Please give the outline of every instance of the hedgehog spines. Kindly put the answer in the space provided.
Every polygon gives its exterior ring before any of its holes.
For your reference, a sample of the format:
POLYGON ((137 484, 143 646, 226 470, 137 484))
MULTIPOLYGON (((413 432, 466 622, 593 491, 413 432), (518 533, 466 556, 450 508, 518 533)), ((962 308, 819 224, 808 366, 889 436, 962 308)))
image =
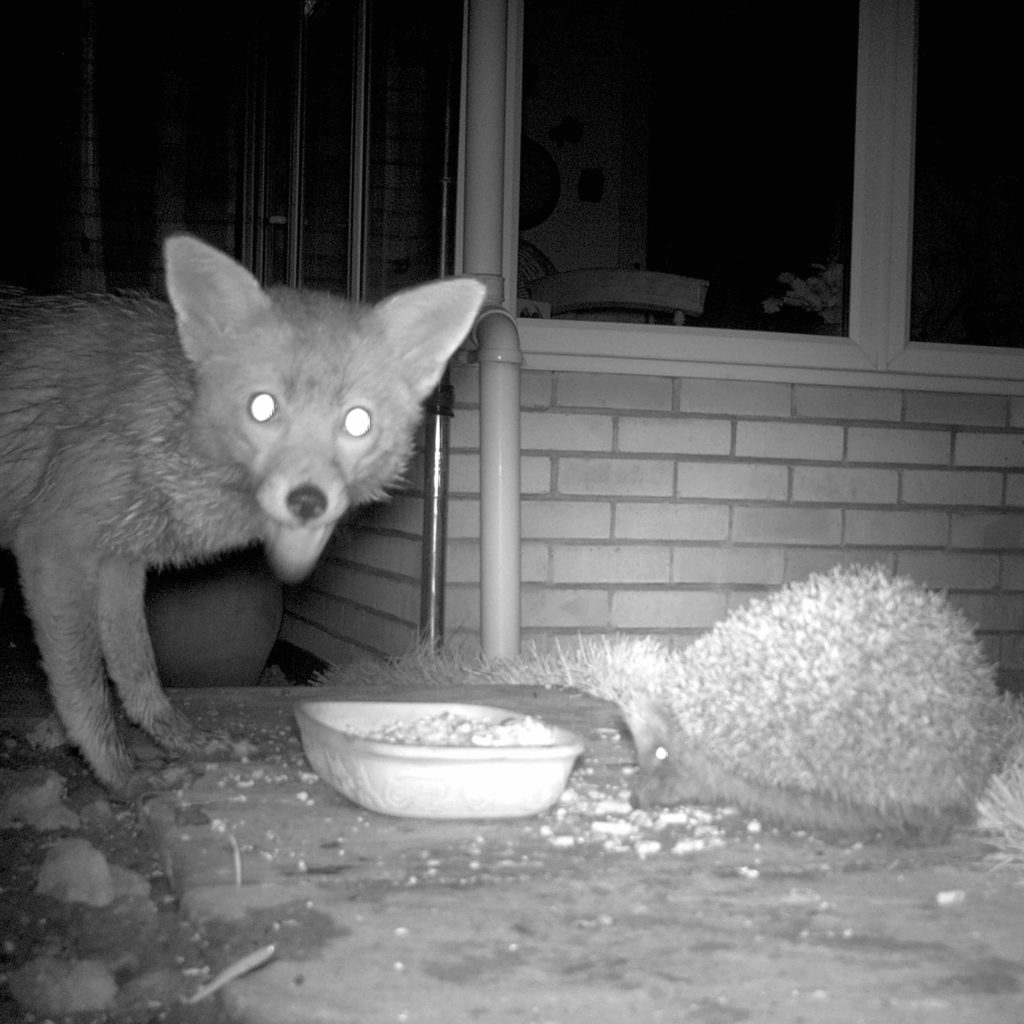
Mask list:
POLYGON ((678 654, 649 641, 608 641, 591 648, 589 670, 592 690, 618 702, 636 742, 640 769, 635 798, 642 803, 730 803, 774 821, 794 827, 908 832, 933 838, 970 819, 1007 739, 1005 703, 970 622, 941 595, 876 567, 856 567, 810 577, 739 609, 678 654))

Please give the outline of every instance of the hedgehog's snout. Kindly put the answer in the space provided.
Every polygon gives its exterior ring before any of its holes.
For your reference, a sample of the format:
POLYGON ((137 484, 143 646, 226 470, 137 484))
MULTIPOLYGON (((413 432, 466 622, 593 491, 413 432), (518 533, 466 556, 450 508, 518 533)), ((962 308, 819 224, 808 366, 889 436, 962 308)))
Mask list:
POLYGON ((640 755, 639 770, 630 797, 631 806, 638 809, 648 809, 661 806, 670 806, 678 801, 676 792, 678 781, 674 764, 667 747, 661 744, 656 744, 640 755))
POLYGON ((670 804, 663 799, 659 799, 656 794, 649 792, 650 787, 646 787, 639 784, 633 788, 633 790, 630 795, 630 805, 633 809, 640 810, 652 810, 659 807, 664 807, 670 804))

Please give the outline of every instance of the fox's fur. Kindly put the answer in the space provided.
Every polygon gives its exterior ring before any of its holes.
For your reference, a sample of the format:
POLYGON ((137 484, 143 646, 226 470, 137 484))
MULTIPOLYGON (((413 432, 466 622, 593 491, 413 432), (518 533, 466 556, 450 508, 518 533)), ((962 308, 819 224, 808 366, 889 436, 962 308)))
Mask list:
POLYGON ((261 288, 249 272, 218 250, 182 234, 165 243, 166 283, 171 305, 142 297, 8 297, 0 307, 0 546, 12 549, 56 709, 69 734, 101 781, 116 792, 133 793, 154 783, 136 769, 116 729, 105 682, 109 674, 128 716, 172 753, 197 752, 207 743, 169 703, 158 680, 143 611, 147 569, 203 561, 227 550, 261 541, 279 577, 292 583, 310 572, 339 518, 354 505, 380 498, 405 470, 423 401, 470 329, 483 299, 484 287, 470 278, 441 281, 400 292, 373 307, 357 305, 323 292, 261 288))

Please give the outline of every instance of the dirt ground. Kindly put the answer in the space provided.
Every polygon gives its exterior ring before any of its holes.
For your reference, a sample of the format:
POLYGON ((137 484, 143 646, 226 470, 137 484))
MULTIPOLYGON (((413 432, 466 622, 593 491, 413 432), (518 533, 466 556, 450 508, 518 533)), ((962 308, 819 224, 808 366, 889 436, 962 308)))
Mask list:
MULTIPOLYGON (((490 822, 431 822, 380 816, 353 806, 315 777, 304 758, 291 713, 295 700, 312 695, 307 687, 175 691, 174 698, 198 723, 246 737, 258 752, 246 762, 207 765, 189 787, 130 806, 111 805, 68 750, 38 750, 28 742, 44 708, 37 685, 7 670, 3 678, 0 771, 51 767, 68 781, 65 805, 80 817, 77 826, 45 831, 9 823, 0 832, 1 1023, 62 1019, 24 1009, 11 995, 10 980, 34 957, 97 961, 108 969, 117 991, 107 1010, 70 1017, 77 1022, 201 1024, 372 1024, 383 1022, 618 1024, 625 1020, 702 1024, 840 1024, 907 1022, 991 1024, 1024 1020, 1024 870, 1000 863, 982 837, 965 833, 941 848, 828 842, 825 837, 780 833, 727 811, 688 808, 660 816, 633 812, 626 801, 633 752, 610 705, 578 694, 510 686, 374 695, 391 699, 462 699, 528 711, 583 734, 587 748, 559 805, 535 818, 490 822), (114 864, 149 882, 98 908, 37 893, 42 863, 56 839, 85 838, 114 864), (227 966, 273 945, 270 961, 192 1006, 181 1001, 227 966)), ((357 691, 333 694, 350 700, 369 696, 357 691)))

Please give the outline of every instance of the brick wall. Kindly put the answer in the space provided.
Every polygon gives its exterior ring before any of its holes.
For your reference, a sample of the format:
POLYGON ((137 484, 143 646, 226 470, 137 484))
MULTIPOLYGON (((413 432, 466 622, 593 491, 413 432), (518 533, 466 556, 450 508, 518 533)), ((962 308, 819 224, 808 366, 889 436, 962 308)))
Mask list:
MULTIPOLYGON (((876 562, 943 590, 978 624, 991 654, 1009 670, 1024 670, 1024 398, 526 370, 522 377, 522 609, 524 645, 612 631, 659 635, 682 644, 746 600, 836 563, 876 562)), ((334 661, 350 652, 344 622, 363 632, 354 643, 363 649, 397 653, 415 641, 421 501, 411 494, 371 513, 318 573, 318 593, 305 601, 301 644, 334 661), (316 634, 316 617, 334 614, 329 643, 316 634)), ((475 366, 455 371, 457 405, 452 430, 446 633, 455 644, 478 646, 479 615, 478 380, 475 366)))
MULTIPOLYGON (((614 630, 658 634, 684 641, 751 596, 840 563, 880 561, 933 587, 948 588, 954 601, 979 624, 992 654, 1010 668, 1022 667, 1024 616, 1024 400, 1005 397, 576 373, 525 372, 523 376, 523 638, 544 644, 553 636, 614 630)), ((456 378, 458 405, 453 431, 448 629, 472 635, 478 627, 477 381, 475 367, 464 367, 456 378)))

